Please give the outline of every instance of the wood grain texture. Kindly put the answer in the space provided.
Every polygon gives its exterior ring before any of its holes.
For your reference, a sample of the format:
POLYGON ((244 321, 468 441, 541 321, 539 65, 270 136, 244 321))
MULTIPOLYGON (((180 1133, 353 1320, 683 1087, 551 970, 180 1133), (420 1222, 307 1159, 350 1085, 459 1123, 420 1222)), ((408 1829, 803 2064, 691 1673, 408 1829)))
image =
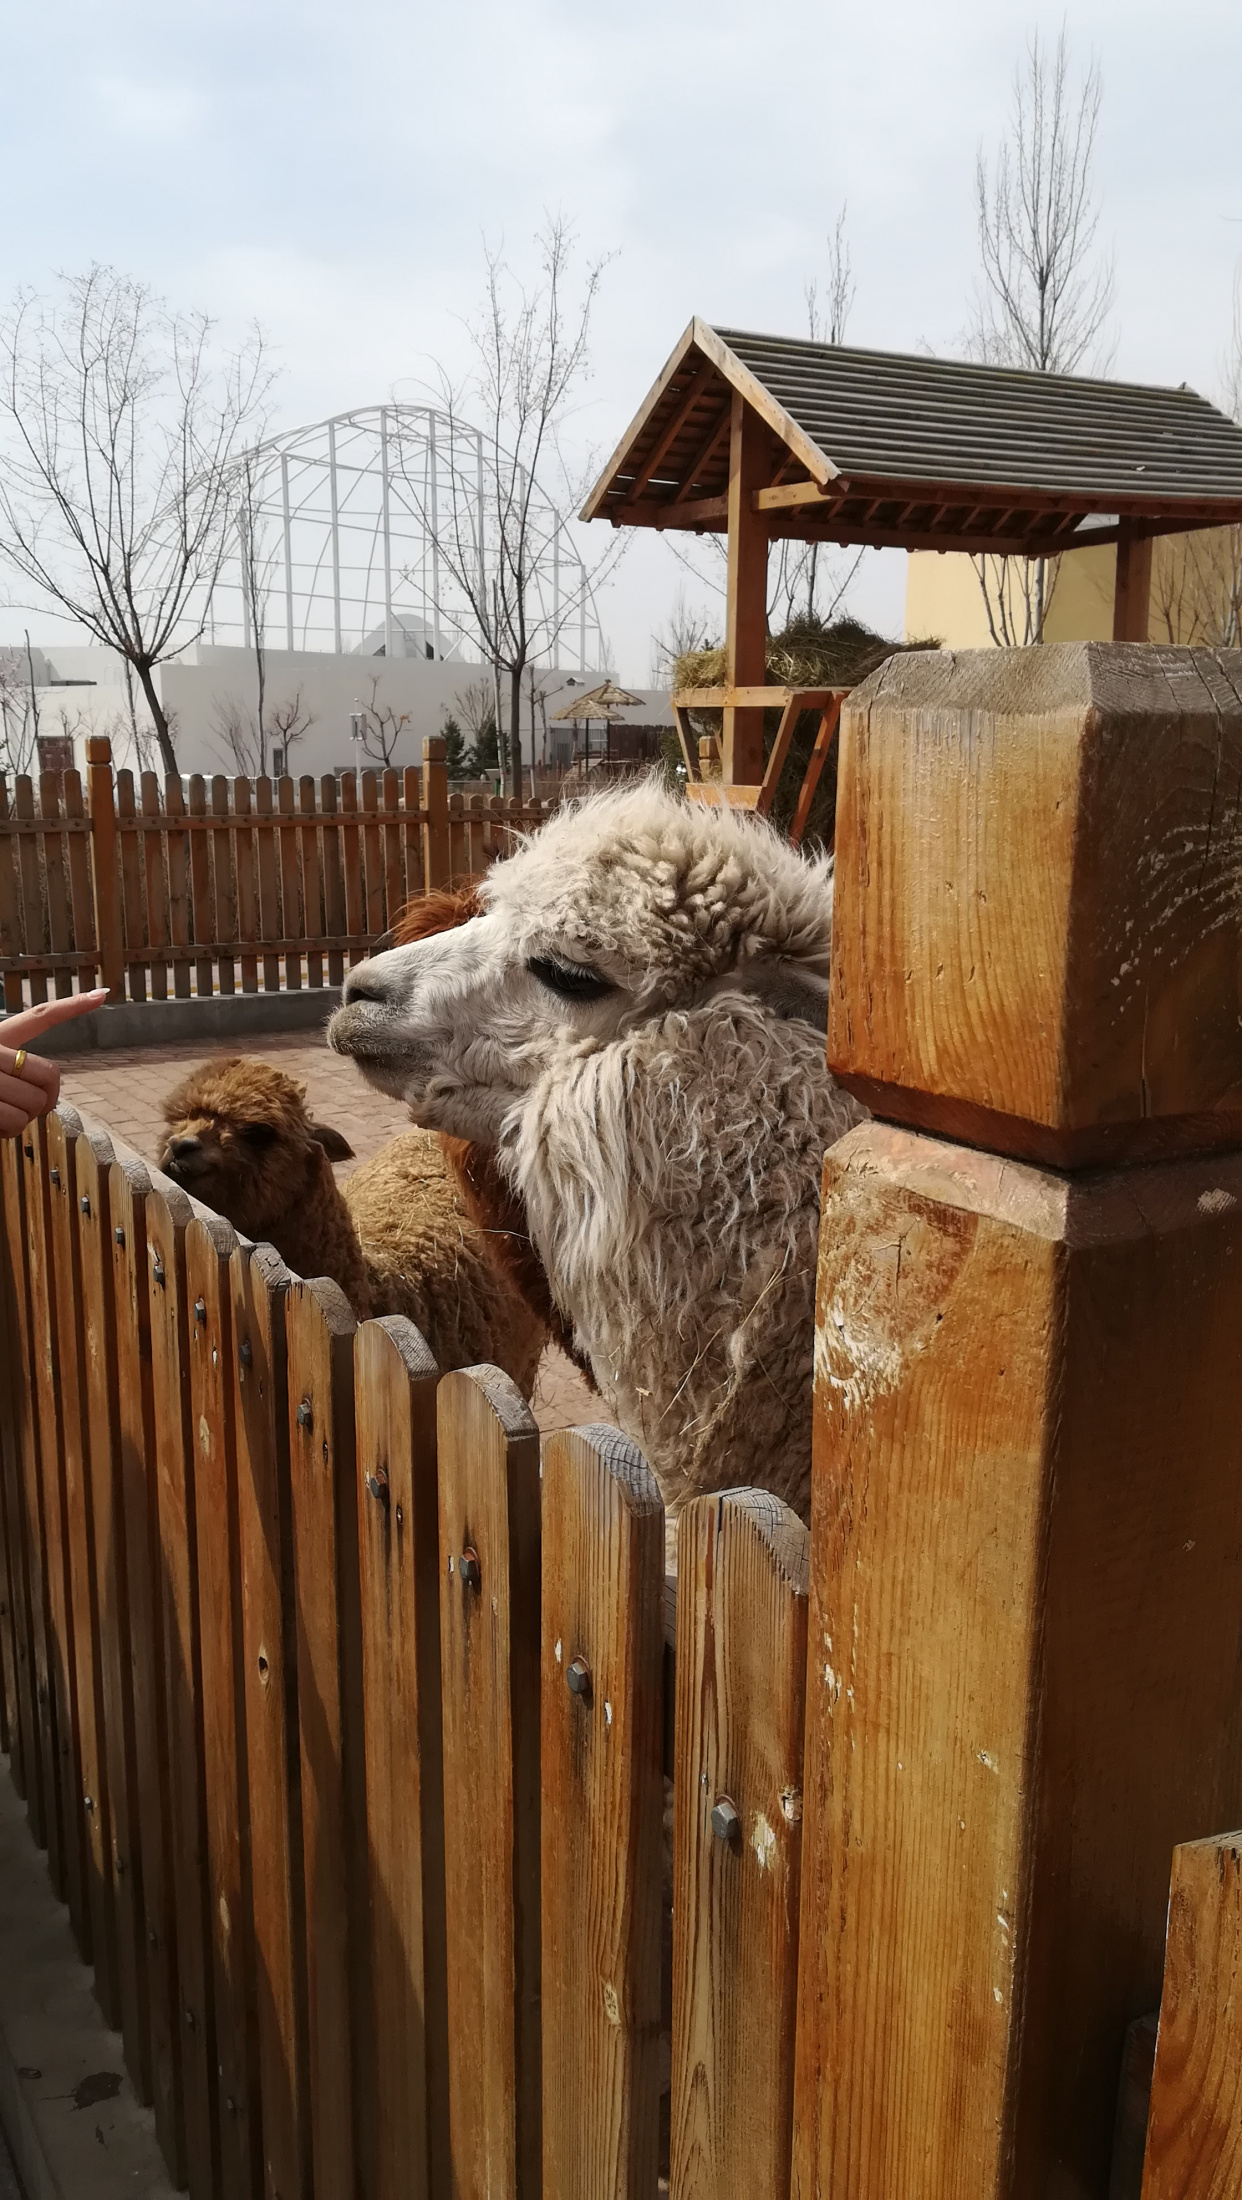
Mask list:
POLYGON ((543 2200, 571 2200, 588 2192, 602 2200, 643 2200, 655 2191, 659 2144, 660 1934, 663 1800, 664 1514, 657 1485, 637 1447, 613 1427, 595 1426, 549 1436, 543 1467, 543 1596, 541 1661, 543 2200))
POLYGON ((157 1430, 152 1372, 145 1211, 149 1177, 141 1162, 115 1162, 109 1178, 110 1251, 116 1324, 121 1490, 124 1509, 130 1668, 127 1682, 132 1703, 141 1867, 142 1916, 151 2050, 151 2075, 157 2135, 174 2183, 184 2181, 185 2149, 180 2046, 184 2019, 179 1995, 165 1698, 157 1455, 160 1443, 178 1439, 179 1419, 170 1431, 157 1430))
POLYGON ((372 2082, 363 2096, 374 2128, 374 2200, 427 2200, 449 2190, 448 2035, 436 1430, 436 1365, 420 1333, 399 1316, 363 1324, 354 1342, 369 1898, 369 1965, 372 2000, 372 2082))
POLYGON ((287 1410, 296 1604, 296 1641, 308 2016, 310 2110, 315 2192, 319 2200, 346 2200, 353 2192, 361 2122, 354 2110, 363 1978, 361 1955, 366 1923, 364 1773, 358 1599, 358 1533, 354 1478, 353 1315, 340 1289, 328 1280, 292 1280, 286 1304, 287 1410))
POLYGON ((539 1665, 540 1661, 539 1446, 536 1425, 512 1380, 491 1367, 446 1374, 437 1393, 451 2171, 453 2200, 536 2199, 541 2192, 539 1917, 540 1856, 539 1665), (474 1553, 478 1571, 462 1574, 463 1553, 474 1553))
POLYGON ((49 1166, 59 1177, 50 1201, 59 1344, 58 1372, 62 1398, 65 1480, 64 1514, 73 1626, 79 1771, 90 1951, 99 2003, 109 2025, 119 2029, 120 2020, 108 1785, 104 1735, 103 1669, 95 1562, 92 1435, 83 1326, 83 1286, 78 1234, 77 1149, 82 1133, 78 1115, 63 1103, 46 1121, 49 1166))
MULTIPOLYGON (((8 1489, 15 1476, 16 1435, 14 1421, 16 1402, 9 1324, 9 1268, 6 1236, 0 1215, 0 1353, 6 1377, 0 1381, 0 1749, 10 1757, 10 1772, 17 1794, 24 1799, 21 1734, 18 1715, 15 1610, 17 1570, 16 1526, 10 1527, 8 1489)), ((5 1196, 3 1178, 0 1174, 0 1210, 5 1196)))
POLYGON ((46 1615, 48 1674, 56 1740, 62 1899, 66 1902, 77 1943, 89 1961, 89 1926, 73 1636, 73 1603, 69 1584, 65 1492, 63 1393, 49 1201, 60 1198, 61 1186, 51 1184, 47 1124, 42 1118, 29 1128, 35 1155, 26 1173, 26 1227, 35 1414, 38 1420, 40 1488, 46 1560, 46 1615))
POLYGON ((758 1489, 700 1498, 679 1519, 677 1694, 674 1797, 675 1838, 671 2193, 679 2200, 748 2200, 757 2193, 788 2193, 791 2157, 801 1839, 809 1533, 792 1510, 758 1489), (736 1831, 723 1837, 713 1826, 712 1810, 727 1800, 737 1814, 736 1831))
POLYGON ((144 1199, 145 1262, 135 1275, 136 1289, 145 1291, 156 1436, 154 1460, 158 1536, 157 1586, 163 1666, 160 1677, 167 1756, 169 1875, 176 1954, 186 2178, 193 2200, 209 2200, 220 2189, 214 2003, 211 1969, 211 1912, 203 1741, 201 1634, 194 1437, 191 1416, 185 1236, 193 1211, 185 1193, 159 1177, 144 1199))
POLYGON ((1178 1846, 1173 1859, 1163 1991, 1157 2039, 1141 2200, 1233 2200, 1242 2188, 1242 1832, 1178 1846))
POLYGON ((251 1878, 255 1944, 265 2200, 308 2200, 311 2188, 311 2140, 295 1614, 284 1319, 290 1275, 270 1246, 238 1246, 231 1263, 234 1347, 234 1392, 251 1878))
POLYGON ((29 1128, 20 1139, 4 1141, 3 1156, 6 1175, 5 1223, 10 1281, 11 1356, 16 1375, 17 1488, 15 1493, 24 1590, 23 1635, 25 1639, 31 1746, 26 1761, 35 1764, 36 1776, 28 1797, 32 1829, 37 1843, 46 1847, 53 1887, 62 1885, 59 1786, 54 1720, 54 1701, 49 1672, 46 1557, 41 1496, 41 1453, 32 1350, 27 1206, 36 1146, 29 1128))
POLYGON ((110 1173, 114 1158, 110 1141, 102 1133, 89 1133, 76 1142, 76 1174, 87 1398, 91 1441, 92 1520, 101 1666, 121 2029, 127 2067, 141 2100, 151 2101, 150 2029, 142 1902, 140 1806, 135 1736, 116 1315, 113 1278, 110 1173))
MULTIPOLYGON (((37 1717, 33 1620, 30 1597, 30 1566, 27 1545, 23 1454, 25 1418, 28 1412, 28 1391, 13 1375, 5 1386, 9 1407, 7 1438, 0 1463, 5 1477, 5 1511, 13 1605, 12 1611, 18 1744, 12 1767, 25 1803, 34 1839, 44 1845, 43 1769, 37 1717)), ((17 1140, 0 1142, 0 1183, 2 1187, 4 1291, 0 1312, 5 1326, 0 1334, 7 1368, 16 1371, 21 1365, 20 1300, 25 1291, 24 1238, 21 1221, 21 1153, 17 1140)))
POLYGON ((1214 1157, 1073 1181, 875 1124, 849 1134, 826 1160, 816 1356, 815 1475, 793 2193, 884 2200, 897 2191, 1019 2199, 1106 2190, 1120 2056, 1127 2022, 1154 2004, 1160 1981, 1168 1864, 1173 1845, 1242 1816, 1242 1710, 1236 1650, 1242 1591, 1242 1365, 1233 1344, 1242 1318, 1242 1157, 1214 1157))
POLYGON ((254 1943, 237 1474, 235 1345, 230 1264, 238 1242, 230 1225, 216 1217, 196 1216, 186 1228, 187 1359, 189 1363, 200 1631, 211 1969, 221 2199, 257 2200, 263 2190, 256 1968, 254 1943))
POLYGON ((1237 966, 1242 937, 1242 654, 1090 643, 1018 651, 946 652, 892 659, 848 698, 841 719, 829 1060, 845 1083, 880 1114, 1048 1164, 1074 1167, 1242 1140, 1242 1032, 1237 1013, 1237 966))

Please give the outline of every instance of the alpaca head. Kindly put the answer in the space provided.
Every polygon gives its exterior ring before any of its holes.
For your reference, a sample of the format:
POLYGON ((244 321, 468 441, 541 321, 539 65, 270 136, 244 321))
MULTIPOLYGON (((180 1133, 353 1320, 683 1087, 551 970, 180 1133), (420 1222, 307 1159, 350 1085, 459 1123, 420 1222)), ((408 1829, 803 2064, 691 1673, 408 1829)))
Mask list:
POLYGON ((569 1041, 597 1048, 638 1024, 739 992, 760 997, 774 1014, 825 1024, 831 933, 831 869, 799 856, 768 827, 739 812, 683 803, 652 780, 562 809, 513 856, 495 866, 477 889, 481 913, 452 930, 395 947, 353 970, 329 1030, 330 1044, 353 1057, 376 1086, 408 1102, 419 1121, 460 1137, 496 1143, 514 1109, 569 1041))
POLYGON ((352 1157, 352 1149, 341 1134, 310 1119, 305 1106, 305 1088, 265 1061, 252 1057, 218 1057, 197 1067, 167 1097, 163 1105, 168 1132, 160 1166, 174 1181, 229 1220, 247 1237, 264 1238, 302 1201, 313 1196, 325 1162, 352 1157))

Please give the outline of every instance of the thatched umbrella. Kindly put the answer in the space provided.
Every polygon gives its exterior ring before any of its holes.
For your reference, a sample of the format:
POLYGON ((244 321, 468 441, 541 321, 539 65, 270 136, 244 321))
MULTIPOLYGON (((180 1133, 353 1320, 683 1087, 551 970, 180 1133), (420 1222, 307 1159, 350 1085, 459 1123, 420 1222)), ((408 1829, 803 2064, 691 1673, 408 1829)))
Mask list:
POLYGON ((592 720, 602 720, 605 725, 605 762, 610 762, 608 730, 613 723, 625 723, 624 711, 640 706, 643 699, 632 695, 610 681, 606 681, 550 714, 550 722, 586 722, 586 759, 589 766, 589 731, 592 720))

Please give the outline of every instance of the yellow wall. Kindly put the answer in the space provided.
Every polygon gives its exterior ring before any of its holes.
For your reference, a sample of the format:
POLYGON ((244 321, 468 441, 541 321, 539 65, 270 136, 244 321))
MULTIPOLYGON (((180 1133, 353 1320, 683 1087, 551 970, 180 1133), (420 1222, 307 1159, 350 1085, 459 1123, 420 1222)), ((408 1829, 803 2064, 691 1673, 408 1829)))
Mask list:
MULTIPOLYGON (((1155 540, 1148 630, 1152 640, 1238 646, 1238 612, 1242 602, 1242 529, 1222 529, 1155 540)), ((921 552, 907 556, 905 638, 937 638, 950 647, 988 647, 994 644, 975 561, 964 555, 921 552)), ((1059 561, 1045 622, 1045 637, 1049 642, 1111 638, 1116 547, 1107 545, 1065 553, 1059 561)), ((1007 578, 1012 624, 1019 640, 1022 634, 1021 563, 1011 559, 1007 578)), ((989 559, 988 568, 993 595, 997 586, 998 561, 989 559)))

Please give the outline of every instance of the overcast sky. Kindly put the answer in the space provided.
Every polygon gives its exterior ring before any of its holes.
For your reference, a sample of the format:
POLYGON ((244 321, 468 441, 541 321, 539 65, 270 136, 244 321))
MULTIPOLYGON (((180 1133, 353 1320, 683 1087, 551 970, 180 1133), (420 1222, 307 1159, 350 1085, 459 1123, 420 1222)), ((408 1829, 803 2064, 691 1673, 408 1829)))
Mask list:
MULTIPOLYGON (((1055 40, 1063 7, 974 0, 841 6, 834 0, 474 0, 449 6, 369 0, 88 0, 0 0, 5 56, 0 293, 105 259, 237 330, 257 316, 283 368, 275 405, 281 427, 387 397, 419 395, 437 360, 463 364, 461 321, 478 296, 484 231, 521 267, 546 207, 574 218, 585 257, 610 252, 576 441, 606 455, 692 313, 737 326, 801 333, 806 279, 824 272, 824 237, 843 201, 858 288, 848 340, 893 349, 959 350, 975 264, 972 188, 976 150, 1004 129, 1015 63, 1035 25, 1055 40)), ((1077 0, 1068 19, 1073 60, 1099 59, 1105 88, 1097 166, 1104 238, 1116 257, 1115 373, 1217 391, 1242 240, 1242 9, 1236 0, 1077 0)), ((649 678, 651 634, 685 577, 665 545, 643 538, 627 556, 600 609, 624 680, 649 678)), ((853 608, 894 631, 901 625, 903 559, 890 552, 858 576, 853 608)))

